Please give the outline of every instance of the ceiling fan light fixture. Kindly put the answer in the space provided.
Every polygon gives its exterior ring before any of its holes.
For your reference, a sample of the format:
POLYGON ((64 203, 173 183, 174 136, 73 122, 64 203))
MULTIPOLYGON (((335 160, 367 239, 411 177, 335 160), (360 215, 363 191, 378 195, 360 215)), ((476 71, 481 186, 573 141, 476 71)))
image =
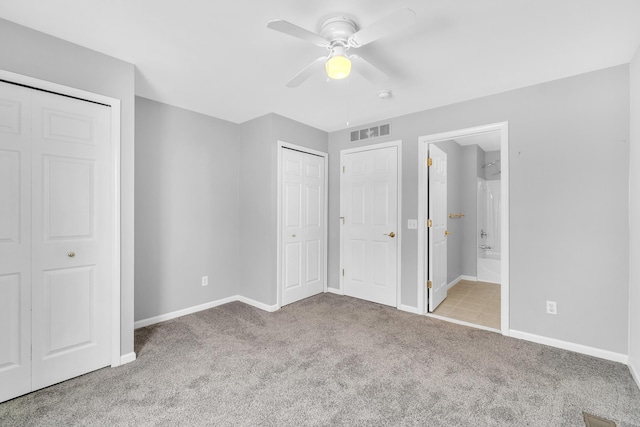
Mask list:
POLYGON ((325 64, 325 69, 328 77, 335 80, 340 80, 345 78, 349 76, 351 69, 351 62, 346 56, 342 55, 335 55, 330 58, 325 64))
POLYGON ((349 76, 351 69, 351 61, 346 55, 346 47, 338 43, 331 47, 331 54, 325 65, 325 70, 328 77, 335 80, 340 80, 349 76))

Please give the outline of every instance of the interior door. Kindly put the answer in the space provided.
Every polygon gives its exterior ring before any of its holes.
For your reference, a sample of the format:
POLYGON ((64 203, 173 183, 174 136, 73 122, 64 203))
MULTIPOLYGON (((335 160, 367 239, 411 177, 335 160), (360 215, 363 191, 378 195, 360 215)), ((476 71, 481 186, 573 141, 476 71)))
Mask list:
POLYGON ((344 294, 350 296, 395 307, 397 303, 398 217, 398 146, 393 146, 344 154, 341 187, 341 200, 343 244, 342 257, 344 294))
POLYGON ((446 153, 433 144, 429 144, 429 157, 431 161, 429 168, 429 181, 428 208, 430 223, 429 232, 428 259, 428 279, 431 286, 428 290, 428 301, 429 311, 433 312, 437 307, 447 296, 447 237, 449 233, 447 229, 447 157, 446 153))
POLYGON ((283 148, 281 162, 282 172, 281 204, 282 219, 281 230, 281 254, 282 306, 287 304, 324 292, 325 274, 325 162, 323 157, 286 148, 283 148))
POLYGON ((33 231, 32 276, 33 332, 32 355, 32 387, 36 389, 109 365, 111 342, 111 266, 110 189, 111 176, 110 163, 110 108, 105 106, 34 90, 32 101, 32 171, 33 175, 32 198, 33 231))
POLYGON ((31 161, 30 152, 31 146, 29 90, 18 86, 0 82, 0 402, 28 392, 31 388, 31 223, 30 191, 31 183, 31 161))

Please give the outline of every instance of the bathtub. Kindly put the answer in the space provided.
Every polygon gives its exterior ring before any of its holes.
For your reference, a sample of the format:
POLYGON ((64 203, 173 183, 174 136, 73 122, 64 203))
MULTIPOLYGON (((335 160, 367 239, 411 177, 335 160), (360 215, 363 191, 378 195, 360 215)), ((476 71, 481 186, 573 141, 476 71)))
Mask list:
POLYGON ((500 251, 488 249, 478 251, 481 253, 477 260, 477 280, 480 281, 501 284, 501 258, 500 251))

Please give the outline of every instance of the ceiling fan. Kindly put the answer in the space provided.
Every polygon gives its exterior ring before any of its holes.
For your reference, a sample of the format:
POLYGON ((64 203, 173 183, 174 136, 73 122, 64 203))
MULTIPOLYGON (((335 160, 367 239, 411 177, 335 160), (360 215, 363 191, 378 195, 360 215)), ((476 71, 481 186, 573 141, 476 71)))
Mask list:
POLYGON ((358 48, 415 23, 415 14, 411 9, 403 8, 383 18, 363 29, 359 29, 353 19, 340 15, 334 15, 323 21, 319 35, 310 31, 284 20, 274 20, 267 23, 268 28, 296 37, 327 49, 329 53, 314 60, 291 79, 287 82, 286 86, 292 88, 297 87, 323 66, 328 77, 336 80, 343 79, 349 76, 353 62, 354 70, 373 83, 377 83, 389 78, 386 74, 357 54, 347 54, 351 48, 358 48))

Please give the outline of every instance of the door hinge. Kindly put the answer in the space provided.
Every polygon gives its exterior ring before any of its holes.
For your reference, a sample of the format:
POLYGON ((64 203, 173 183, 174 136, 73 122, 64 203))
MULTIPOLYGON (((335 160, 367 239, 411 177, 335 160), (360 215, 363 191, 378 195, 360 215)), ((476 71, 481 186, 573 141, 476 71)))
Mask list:
POLYGON ((346 275, 345 274, 345 270, 343 268, 342 270, 342 276, 346 275))
POLYGON ((342 166, 342 173, 345 173, 345 166, 342 166))
POLYGON ((432 282, 433 281, 429 280, 427 282, 427 287, 428 289, 432 289, 432 282))
POLYGON ((433 225, 432 221, 433 220, 429 219, 427 221, 427 227, 431 228, 433 225))
POLYGON ((432 166, 433 160, 432 162, 432 158, 429 157, 429 159, 428 157, 426 163, 428 167, 432 166))
POLYGON ((340 219, 342 223, 343 226, 345 223, 345 217, 340 217, 340 219))

